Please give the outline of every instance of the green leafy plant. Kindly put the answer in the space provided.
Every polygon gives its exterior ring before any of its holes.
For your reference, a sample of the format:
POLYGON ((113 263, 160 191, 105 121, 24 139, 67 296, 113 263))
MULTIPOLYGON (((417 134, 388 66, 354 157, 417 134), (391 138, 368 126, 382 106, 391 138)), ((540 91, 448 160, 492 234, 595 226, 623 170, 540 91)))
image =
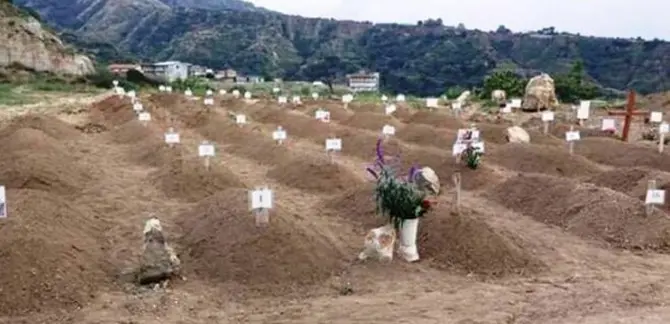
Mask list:
POLYGON ((462 155, 462 159, 470 169, 477 169, 481 161, 481 157, 483 153, 479 147, 476 147, 470 144, 469 143, 467 147, 465 150, 462 155))
POLYGON ((401 228, 404 220, 422 217, 431 207, 431 202, 426 199, 426 193, 418 188, 414 182, 417 172, 416 165, 411 168, 408 175, 405 179, 399 176, 392 164, 385 160, 382 145, 382 141, 380 138, 377 142, 376 151, 377 157, 373 166, 367 168, 367 170, 376 180, 375 197, 377 213, 388 218, 389 223, 397 229, 401 228))

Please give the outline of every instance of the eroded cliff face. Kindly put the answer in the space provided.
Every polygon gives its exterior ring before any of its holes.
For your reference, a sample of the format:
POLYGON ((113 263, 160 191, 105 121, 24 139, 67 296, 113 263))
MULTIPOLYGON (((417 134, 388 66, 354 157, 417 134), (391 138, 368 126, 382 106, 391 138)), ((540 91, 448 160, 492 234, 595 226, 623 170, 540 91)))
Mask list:
POLYGON ((41 72, 49 72, 59 74, 65 74, 78 76, 93 73, 94 69, 92 61, 86 56, 74 53, 71 49, 67 48, 57 36, 47 29, 36 19, 23 13, 18 9, 9 4, 0 1, 0 67, 14 65, 20 65, 41 72))

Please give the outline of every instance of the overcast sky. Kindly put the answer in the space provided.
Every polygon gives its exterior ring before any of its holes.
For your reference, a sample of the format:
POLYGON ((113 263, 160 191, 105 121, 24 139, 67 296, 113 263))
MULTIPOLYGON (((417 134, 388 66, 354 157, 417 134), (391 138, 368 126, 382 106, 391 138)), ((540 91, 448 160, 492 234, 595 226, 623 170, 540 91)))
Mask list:
POLYGON ((501 24, 515 31, 537 30, 544 27, 555 26, 557 30, 598 36, 641 37, 649 39, 656 38, 670 40, 670 20, 666 17, 670 12, 670 1, 658 0, 547 0, 543 1, 531 0, 250 0, 255 4, 275 11, 312 17, 322 17, 380 22, 417 23, 416 21, 431 18, 442 18, 445 25, 456 25, 461 22, 469 29, 495 30, 501 24))

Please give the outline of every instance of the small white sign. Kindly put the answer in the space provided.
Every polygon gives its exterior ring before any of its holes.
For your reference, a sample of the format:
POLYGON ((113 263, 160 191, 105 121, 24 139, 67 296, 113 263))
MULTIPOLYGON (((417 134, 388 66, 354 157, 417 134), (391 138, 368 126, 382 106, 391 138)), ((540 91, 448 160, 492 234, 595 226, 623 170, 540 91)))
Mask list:
POLYGON ((433 108, 438 108, 438 99, 436 98, 427 98, 426 101, 426 107, 433 108))
POLYGON ((467 147, 467 145, 463 143, 454 143, 452 147, 452 156, 456 156, 464 152, 467 147))
POLYGON ((550 122, 554 120, 555 119, 555 115, 553 111, 544 111, 543 113, 542 111, 541 120, 544 122, 550 122))
POLYGON ((603 119, 602 122, 601 126, 601 130, 606 131, 612 130, 616 130, 616 121, 613 119, 603 119))
POLYGON ((335 138, 331 139, 326 139, 325 145, 327 151, 341 151, 342 147, 342 140, 339 138, 335 138))
POLYGON ((664 122, 659 125, 659 132, 664 134, 668 134, 666 133, 670 132, 670 124, 664 122))
POLYGON ((114 87, 117 87, 119 83, 117 80, 113 80, 112 84, 113 84, 114 87))
POLYGON ((198 150, 199 156, 202 157, 214 157, 215 155, 215 150, 214 145, 207 142, 203 142, 203 143, 199 145, 198 150))
POLYGON ((176 144, 180 143, 180 137, 179 133, 173 132, 168 132, 164 134, 165 143, 168 144, 176 144))
POLYGON ((472 146, 473 147, 479 151, 479 152, 484 153, 485 151, 485 147, 484 142, 483 142, 479 141, 481 142, 476 142, 471 144, 472 146))
POLYGON ((240 91, 238 90, 233 90, 233 92, 232 93, 235 98, 239 98, 240 94, 240 91))
POLYGON ((656 189, 652 190, 647 190, 645 201, 645 204, 656 204, 660 205, 664 204, 665 200, 665 190, 661 190, 656 189))
POLYGON ((296 104, 300 104, 301 103, 301 99, 300 96, 293 96, 292 99, 292 103, 296 104))
POLYGON ((144 110, 142 104, 138 102, 137 101, 134 105, 133 103, 133 110, 136 112, 140 112, 144 110))
POLYGON ((285 130, 283 128, 279 127, 273 133, 273 140, 278 141, 282 140, 280 141, 286 140, 287 136, 287 134, 285 130))
POLYGON ((405 102, 406 100, 406 99, 405 95, 401 94, 398 94, 396 97, 396 101, 399 102, 405 102))
POLYGON ((279 96, 281 97, 278 97, 278 103, 281 104, 286 104, 287 102, 287 97, 283 96, 279 96))
POLYGON ((315 112, 315 118, 323 122, 330 122, 330 112, 328 111, 322 110, 320 109, 315 112))
POLYGON ((315 92, 312 93, 312 98, 315 100, 319 99, 319 94, 315 92))
POLYGON ((457 141, 459 142, 468 141, 472 141, 476 142, 480 140, 480 131, 476 129, 459 129, 457 133, 457 141))
POLYGON ((139 121, 146 122, 147 122, 151 120, 151 116, 149 112, 143 112, 138 115, 139 121))
POLYGON ((397 109, 395 105, 389 105, 385 107, 385 113, 386 115, 390 115, 394 113, 397 109))
POLYGON ((275 94, 280 92, 280 88, 276 87, 272 90, 274 94, 275 92, 275 94))
POLYGON ((566 141, 571 142, 580 140, 580 132, 578 131, 567 131, 565 135, 566 141))
POLYGON ((212 98, 206 98, 203 100, 205 105, 213 105, 214 103, 214 99, 212 98))
POLYGON ((510 105, 509 103, 505 105, 501 110, 502 113, 511 113, 512 111, 511 103, 510 105))
POLYGON ((247 92, 249 91, 245 92, 244 97, 246 99, 251 99, 252 97, 252 96, 251 92, 247 92))
POLYGON ((135 97, 136 99, 136 92, 133 90, 132 90, 128 92, 127 95, 129 97, 134 99, 135 97))
POLYGON ((353 95, 349 94, 345 94, 347 95, 342 96, 342 102, 345 103, 349 103, 353 101, 353 95))
POLYGON ((384 127, 383 125, 382 133, 383 135, 390 136, 395 135, 396 129, 394 126, 389 125, 385 125, 384 127))
POLYGON ((189 97, 193 96, 193 92, 189 89, 188 89, 184 92, 185 96, 189 97))
POLYGON ((209 89, 206 91, 206 96, 211 96, 213 95, 213 91, 209 89))
POLYGON ((227 94, 227 91, 224 89, 220 89, 219 91, 219 95, 223 95, 227 94))
POLYGON ((123 88, 119 87, 115 87, 115 93, 118 95, 123 95, 125 94, 125 90, 123 88))
POLYGON ((164 92, 166 91, 166 87, 164 85, 160 85, 159 88, 159 92, 164 92))
POLYGON ((663 120, 663 113, 661 112, 651 112, 650 117, 650 121, 656 123, 661 123, 663 120))
POLYGON ((458 101, 457 101, 451 104, 453 110, 461 110, 462 108, 462 102, 458 101))
POLYGON ((5 186, 3 185, 1 186, 0 187, 0 218, 6 218, 8 217, 6 200, 6 193, 5 186))
POLYGON ((173 92, 173 88, 171 86, 167 86, 166 88, 166 92, 171 93, 173 92))
POLYGON ((512 108, 517 109, 521 108, 522 104, 522 99, 516 98, 514 99, 512 99, 510 104, 512 108))
POLYGON ((589 119, 590 111, 590 106, 591 102, 589 101, 580 101, 580 104, 577 110, 577 119, 582 120, 584 120, 589 119))
POLYGON ((246 116, 247 115, 239 114, 237 115, 236 116, 236 123, 239 124, 245 124, 247 123, 246 116))
POLYGON ((266 188, 259 189, 253 190, 249 192, 250 210, 261 209, 273 209, 273 194, 271 190, 266 188))
POLYGON ((382 101, 384 102, 388 101, 388 97, 386 95, 382 95, 381 98, 382 101))

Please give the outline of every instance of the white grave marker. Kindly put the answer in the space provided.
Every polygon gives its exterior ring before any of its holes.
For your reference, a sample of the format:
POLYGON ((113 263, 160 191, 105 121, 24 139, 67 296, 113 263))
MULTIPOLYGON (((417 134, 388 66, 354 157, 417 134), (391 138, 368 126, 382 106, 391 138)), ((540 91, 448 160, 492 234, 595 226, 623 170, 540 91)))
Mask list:
POLYGON ((264 227, 268 226, 269 222, 269 210, 273 208, 273 192, 266 187, 257 188, 249 192, 249 205, 250 210, 254 213, 256 226, 259 227, 264 227))
POLYGON ((285 130, 280 126, 278 126, 276 130, 273 133, 273 141, 274 139, 277 143, 281 145, 286 140, 287 136, 287 134, 285 130))
POLYGON ((301 104, 301 100, 300 96, 293 96, 292 99, 292 103, 295 104, 301 104))
POLYGON ((166 87, 164 85, 160 85, 159 88, 159 92, 166 92, 166 87))
POLYGON ((286 104, 287 102, 287 97, 283 96, 279 96, 281 97, 278 97, 278 103, 281 104, 286 104))
POLYGON ((118 95, 125 95, 125 90, 123 88, 119 87, 115 87, 115 93, 118 95))
POLYGON ((385 113, 386 115, 390 115, 394 113, 397 109, 396 105, 387 105, 385 108, 385 113))
POLYGON ((171 86, 167 86, 166 88, 166 92, 171 93, 173 92, 173 88, 171 86))
POLYGON ((574 153, 574 144, 575 142, 580 140, 581 139, 580 132, 574 130, 574 126, 572 124, 569 131, 565 133, 565 138, 568 143, 569 147, 569 153, 572 154, 574 153))
POLYGON ((406 99, 405 95, 401 94, 398 94, 396 97, 396 101, 399 102, 405 102, 406 100, 406 99))
POLYGON ((311 95, 314 100, 315 100, 319 99, 319 94, 315 92, 313 92, 312 95, 311 95))
POLYGON ((211 96, 213 95, 213 91, 210 89, 209 88, 206 92, 206 96, 211 96))
POLYGON ((228 92, 224 89, 220 89, 219 91, 219 95, 226 95, 227 93, 228 92))
POLYGON ((510 113, 512 112, 512 108, 510 103, 507 103, 501 110, 502 113, 510 113))
POLYGON ((247 91, 246 93, 245 91, 244 98, 247 99, 251 99, 252 97, 252 96, 251 92, 247 91))
POLYGON ((239 115, 236 115, 236 122, 238 125, 242 125, 247 123, 246 115, 241 114, 237 114, 239 115))
POLYGON ((381 100, 384 102, 388 101, 388 97, 386 95, 382 95, 381 100))
POLYGON ((333 155, 337 152, 341 151, 342 149, 342 140, 339 138, 329 138, 331 139, 326 139, 325 146, 329 159, 331 163, 335 160, 334 159, 333 155))
POLYGON ((516 99, 512 99, 510 104, 512 108, 517 109, 521 108, 522 103, 522 99, 514 98, 516 99))
POLYGON ((0 187, 0 218, 6 218, 8 217, 7 208, 7 202, 5 186, 3 185, 1 186, 0 187))
POLYGON ((555 119, 555 115, 553 111, 543 111, 541 115, 541 119, 543 123, 543 133, 546 134, 548 133, 549 125, 555 119))
POLYGON ((280 88, 276 87, 272 90, 274 94, 275 92, 275 94, 280 92, 280 88))
POLYGON ((601 130, 603 131, 607 131, 616 130, 616 121, 613 119, 602 119, 601 126, 601 130))
POLYGON ((135 99, 136 97, 136 92, 134 90, 130 90, 132 91, 127 92, 127 96, 131 98, 131 99, 135 99))
POLYGON ((663 113, 661 112, 651 112, 650 115, 650 122, 657 123, 661 123, 663 120, 663 113))
POLYGON ((236 89, 235 91, 234 89, 232 93, 235 98, 239 98, 240 94, 240 91, 236 89))
POLYGON ((193 93, 191 89, 190 88, 186 90, 185 89, 184 95, 185 93, 185 96, 189 97, 193 96, 193 93))
POLYGON ((345 105, 345 107, 350 103, 353 101, 353 95, 349 94, 345 94, 347 95, 342 96, 342 101, 345 105))
POLYGON ((665 122, 661 122, 659 125, 659 148, 658 146, 659 153, 663 153, 665 144, 665 139, 666 135, 670 130, 670 124, 669 124, 665 122))
POLYGON ((426 101, 426 107, 431 108, 438 108, 438 99, 436 98, 427 98, 426 101))
POLYGON ((139 121, 143 122, 145 124, 151 121, 151 116, 149 112, 140 112, 138 116, 139 121))
POLYGON ((141 103, 137 102, 133 104, 133 110, 137 113, 138 113, 144 110, 143 105, 141 103))
POLYGON ((167 132, 164 135, 164 137, 165 143, 172 147, 176 144, 180 144, 180 136, 173 128, 169 128, 167 132))
POLYGON ((117 81, 119 80, 113 80, 112 83, 114 88, 118 87, 119 82, 117 81))
POLYGON ((320 109, 318 109, 315 113, 315 117, 316 119, 326 123, 330 122, 330 113, 331 112, 320 109))
POLYGON ((577 119, 579 120, 579 124, 582 125, 584 120, 585 120, 589 119, 590 113, 590 108, 591 102, 589 101, 580 101, 580 104, 577 110, 577 119))
POLYGON ((646 216, 651 216, 654 208, 652 207, 655 205, 665 205, 665 190, 658 190, 656 184, 656 180, 648 180, 647 190, 645 200, 645 210, 646 216))
POLYGON ((210 97, 208 97, 203 100, 205 105, 208 105, 209 106, 214 104, 214 99, 210 97))
POLYGON ((207 141, 203 141, 199 146, 198 149, 198 153, 200 157, 204 158, 204 164, 207 169, 211 168, 210 167, 210 159, 215 156, 215 146, 207 141))
POLYGON ((389 125, 385 125, 382 129, 382 134, 385 136, 391 136, 395 135, 396 129, 394 126, 389 125))

